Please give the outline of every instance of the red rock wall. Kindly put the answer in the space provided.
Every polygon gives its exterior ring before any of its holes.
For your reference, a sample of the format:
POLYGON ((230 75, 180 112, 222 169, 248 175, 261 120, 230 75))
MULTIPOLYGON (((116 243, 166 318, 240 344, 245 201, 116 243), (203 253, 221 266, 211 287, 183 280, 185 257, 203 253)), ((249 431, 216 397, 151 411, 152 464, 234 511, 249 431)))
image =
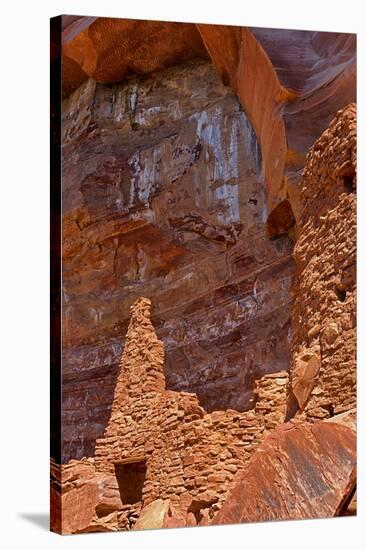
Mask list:
POLYGON ((352 508, 355 485, 355 308, 356 288, 355 105, 343 109, 311 148, 298 186, 305 154, 338 109, 355 97, 355 37, 349 35, 202 25, 112 21, 105 18, 87 22, 78 18, 65 25, 64 68, 65 94, 78 86, 63 104, 63 458, 93 456, 51 468, 51 518, 55 531, 72 532, 125 529, 152 525, 169 526, 207 524, 217 516, 218 523, 336 515, 352 508), (147 465, 140 502, 124 503, 114 465, 142 461, 147 465), (130 305, 143 295, 154 301, 151 321, 148 300, 137 301, 125 343, 119 339, 127 330, 130 305), (289 289, 293 273, 292 244, 286 233, 296 238, 291 327, 289 289), (175 44, 163 40, 172 24, 177 31, 175 44), (147 45, 154 43, 148 60, 145 56, 147 45), (108 29, 109 40, 104 40, 100 29, 108 29), (220 81, 206 55, 212 58, 220 81), (117 362, 123 349, 120 371, 117 362), (286 417, 292 423, 281 426, 286 417))
POLYGON ((265 236, 266 200, 260 156, 255 135, 234 94, 219 81, 211 64, 200 60, 146 77, 115 85, 98 85, 90 79, 66 99, 63 106, 63 396, 63 459, 93 454, 95 439, 101 436, 108 419, 121 349, 120 335, 126 332, 130 306, 141 294, 152 298, 153 306, 152 318, 166 351, 165 374, 169 389, 195 392, 205 410, 226 409, 244 410, 253 407, 254 380, 266 374, 289 368, 289 289, 292 273, 292 243, 287 236, 270 242, 265 236))
POLYGON ((70 23, 64 20, 63 45, 63 87, 66 95, 90 75, 100 82, 113 82, 138 74, 146 74, 194 57, 211 58, 223 83, 230 86, 238 96, 255 131, 262 151, 264 172, 268 193, 268 231, 270 236, 286 233, 300 213, 301 207, 298 184, 306 153, 329 123, 337 110, 356 99, 356 34, 239 27, 234 26, 140 21, 104 18, 80 18, 70 23))
POLYGON ((265 179, 268 193, 268 212, 267 229, 270 236, 286 233, 300 214, 301 202, 298 184, 307 151, 330 122, 337 110, 355 100, 356 88, 356 35, 275 29, 247 28, 211 25, 198 25, 200 33, 221 78, 236 92, 253 127, 261 147, 265 179))
POLYGON ((283 176, 287 150, 285 126, 282 115, 285 104, 289 96, 288 92, 281 86, 278 76, 266 52, 248 28, 208 25, 199 25, 200 32, 219 74, 237 93, 244 110, 252 124, 261 147, 264 175, 268 190, 269 212, 273 209, 275 203, 283 193, 281 189, 283 182, 283 176), (230 47, 222 48, 223 43, 228 43, 230 47))
POLYGON ((352 493, 355 485, 356 439, 354 431, 347 427, 324 422, 317 422, 313 424, 296 424, 288 423, 280 427, 267 437, 255 454, 242 475, 237 478, 236 483, 224 504, 214 520, 214 524, 228 524, 280 520, 320 518, 329 518, 339 515, 345 503, 352 493))
MULTIPOLYGON (((276 180, 269 178, 270 193, 275 207, 282 195, 282 200, 289 199, 297 221, 301 210, 301 200, 299 183, 307 152, 314 142, 328 126, 338 110, 356 100, 356 35, 352 34, 294 30, 255 28, 250 28, 252 34, 266 53, 283 89, 290 93, 286 96, 282 92, 283 108, 281 112, 286 134, 286 150, 283 174, 282 189, 271 184, 276 180)), ((264 135, 269 135, 268 128, 264 135)))
POLYGON ((84 80, 89 76, 99 82, 107 83, 121 81, 132 76, 150 73, 174 65, 178 64, 198 56, 209 58, 195 24, 168 22, 135 20, 101 17, 96 18, 83 18, 89 20, 84 22, 80 20, 65 28, 63 35, 63 62, 64 72, 63 77, 64 91, 72 90, 79 86, 80 82, 71 78, 68 71, 69 67, 76 64, 85 75, 84 80))

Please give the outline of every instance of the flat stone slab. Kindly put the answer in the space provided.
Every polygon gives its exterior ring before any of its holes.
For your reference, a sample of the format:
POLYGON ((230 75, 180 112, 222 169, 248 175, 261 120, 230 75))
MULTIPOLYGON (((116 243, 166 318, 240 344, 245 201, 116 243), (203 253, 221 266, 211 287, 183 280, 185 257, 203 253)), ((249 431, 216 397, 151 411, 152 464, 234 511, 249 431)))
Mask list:
POLYGON ((277 520, 333 517, 339 515, 344 505, 354 489, 356 481, 356 436, 354 431, 348 427, 340 424, 319 421, 313 424, 307 423, 302 424, 289 422, 277 428, 265 439, 237 481, 215 519, 214 524, 228 524, 277 520))

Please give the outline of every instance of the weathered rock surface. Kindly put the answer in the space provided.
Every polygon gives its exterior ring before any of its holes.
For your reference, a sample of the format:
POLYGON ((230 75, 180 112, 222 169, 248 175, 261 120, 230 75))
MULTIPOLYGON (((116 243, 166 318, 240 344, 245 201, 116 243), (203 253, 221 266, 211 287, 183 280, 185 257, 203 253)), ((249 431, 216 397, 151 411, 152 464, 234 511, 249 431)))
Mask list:
POLYGON ((151 529, 157 529, 161 528, 166 527, 167 518, 170 506, 169 500, 157 499, 143 509, 139 517, 134 526, 134 530, 151 529))
MULTIPOLYGON (((144 507, 158 499, 169 500, 173 508, 185 518, 189 512, 196 514, 197 524, 202 518, 201 509, 206 509, 213 517, 215 510, 214 503, 217 511, 231 485, 234 477, 243 467, 264 436, 285 420, 288 373, 283 371, 263 376, 255 385, 255 403, 253 411, 241 412, 231 410, 206 413, 200 406, 196 395, 185 392, 174 392, 165 389, 164 362, 164 346, 157 337, 150 319, 150 300, 140 298, 131 308, 131 319, 121 360, 110 418, 103 437, 97 440, 95 452, 95 473, 111 476, 116 475, 116 464, 122 464, 123 480, 132 467, 131 479, 137 480, 135 472, 145 470, 145 476, 140 498, 144 507)), ((130 496, 121 497, 123 503, 129 504, 130 496)))
POLYGON ((64 89, 67 94, 90 75, 99 82, 113 82, 134 75, 145 74, 197 56, 205 58, 210 56, 223 83, 230 86, 237 94, 255 131, 262 150, 264 170, 268 193, 268 231, 271 236, 288 231, 301 209, 297 184, 307 151, 329 123, 337 110, 356 100, 356 35, 340 33, 240 27, 220 25, 173 23, 102 18, 80 18, 65 25, 63 44, 64 89), (285 213, 288 225, 283 226, 285 213))
POLYGON ((84 458, 80 461, 72 461, 62 468, 51 460, 51 527, 54 531, 66 534, 77 532, 89 526, 94 518, 95 512, 95 507, 98 501, 98 484, 95 475, 94 461, 92 458, 86 459, 84 458))
POLYGON ((93 454, 95 439, 101 436, 108 418, 121 348, 120 334, 126 332, 130 306, 141 294, 153 298, 153 322, 166 348, 165 372, 169 389, 197 392, 201 404, 208 410, 229 408, 243 410, 253 407, 255 380, 265 374, 287 369, 289 365, 289 290, 292 274, 292 241, 285 236, 271 242, 265 235, 266 194, 262 177, 261 160, 254 133, 234 94, 223 86, 209 62, 196 61, 123 84, 99 85, 89 79, 64 102, 63 113, 63 389, 63 459, 93 454))
POLYGON ((214 524, 240 523, 260 521, 334 517, 340 514, 346 501, 354 489, 356 481, 356 440, 354 431, 344 426, 323 422, 318 422, 311 424, 294 424, 290 422, 275 429, 265 440, 254 455, 247 468, 240 476, 215 519, 214 524))
MULTIPOLYGON (((64 68, 72 64, 77 64, 86 76, 90 76, 98 82, 107 83, 121 81, 129 77, 149 73, 181 63, 199 55, 208 58, 208 56, 197 28, 194 24, 152 21, 134 20, 101 17, 89 19, 83 23, 80 19, 64 30, 63 51, 63 64, 64 68), (75 34, 75 25, 82 31, 75 34)), ((70 89, 74 89, 81 83, 68 78, 68 74, 63 75, 64 86, 70 89)))
MULTIPOLYGON (((281 221, 281 210, 276 217, 276 210, 282 202, 288 199, 296 219, 298 222, 302 206, 298 183, 309 148, 331 122, 337 111, 356 100, 356 34, 257 28, 250 28, 251 32, 267 55, 282 87, 286 92, 276 98, 277 113, 281 112, 279 97, 283 100, 282 120, 284 124, 286 137, 286 148, 284 154, 284 171, 282 180, 268 176, 269 206, 273 222, 281 221)), ((269 164, 276 166, 273 146, 269 154, 269 164)), ((270 127, 263 128, 264 136, 267 141, 270 127)), ((272 229, 276 234, 276 226, 272 229)))
POLYGON ((338 114, 309 152, 300 184, 303 200, 298 239, 295 248, 296 274, 293 287, 294 303, 292 311, 292 342, 291 387, 288 402, 287 418, 295 417, 293 422, 276 429, 259 448, 224 504, 215 521, 225 523, 349 515, 355 513, 356 461, 355 405, 356 397, 356 354, 355 307, 356 286, 355 267, 356 237, 355 219, 356 213, 355 180, 356 162, 355 106, 351 104, 338 114))

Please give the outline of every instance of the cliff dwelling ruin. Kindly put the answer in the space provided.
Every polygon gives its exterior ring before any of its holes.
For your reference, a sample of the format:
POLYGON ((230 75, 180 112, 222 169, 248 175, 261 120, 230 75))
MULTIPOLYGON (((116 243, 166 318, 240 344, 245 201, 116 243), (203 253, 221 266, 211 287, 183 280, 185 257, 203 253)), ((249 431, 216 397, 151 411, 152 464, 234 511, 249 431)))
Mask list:
POLYGON ((62 426, 61 455, 51 460, 51 496, 53 529, 66 533, 196 525, 311 517, 330 517, 348 512, 355 493, 356 321, 356 121, 353 44, 350 35, 323 33, 167 23, 140 22, 139 40, 147 41, 152 31, 157 41, 157 66, 147 68, 132 48, 123 51, 124 66, 112 61, 95 37, 107 28, 117 52, 128 46, 119 42, 119 33, 135 33, 126 21, 96 18, 75 37, 67 38, 68 24, 64 28, 62 128, 62 426), (304 54, 300 68, 288 52, 293 41, 300 40, 304 54), (336 44, 333 71, 336 77, 327 84, 329 40, 336 44), (165 25, 178 25, 174 48, 165 25), (329 93, 328 111, 323 106, 324 93, 329 93), (225 37, 226 50, 217 49, 225 37))
POLYGON ((294 268, 292 256, 293 242, 286 234, 270 240, 265 233, 266 194, 260 153, 254 132, 235 95, 220 82, 211 63, 195 61, 159 73, 155 76, 108 87, 89 81, 67 99, 64 126, 64 181, 79 187, 68 192, 63 203, 67 239, 64 248, 64 352, 63 365, 65 396, 63 423, 72 431, 65 430, 63 445, 65 458, 78 458, 92 451, 95 437, 102 434, 102 423, 107 421, 121 348, 121 334, 126 333, 130 305, 141 296, 152 297, 154 325, 165 346, 167 387, 172 390, 196 392, 202 406, 209 411, 231 408, 242 411, 253 407, 254 381, 266 373, 290 369, 290 286, 294 268), (90 414, 94 413, 101 376, 110 389, 98 403, 100 426, 91 433, 90 414), (129 110, 132 92, 136 95, 135 127, 132 133, 129 120, 123 123, 117 121, 121 108, 129 110), (86 106, 93 100, 94 108, 86 117, 80 110, 80 93, 86 106), (96 125, 84 146, 80 142, 85 126, 91 129, 96 125), (80 411, 79 400, 86 380, 84 412, 80 411))

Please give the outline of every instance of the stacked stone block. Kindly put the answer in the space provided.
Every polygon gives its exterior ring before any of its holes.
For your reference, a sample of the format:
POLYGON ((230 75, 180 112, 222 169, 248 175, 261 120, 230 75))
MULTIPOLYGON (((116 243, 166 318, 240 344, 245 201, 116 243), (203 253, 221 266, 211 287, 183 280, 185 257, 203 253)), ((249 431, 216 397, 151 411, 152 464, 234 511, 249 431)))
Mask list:
POLYGON ((327 130, 321 135, 307 155, 306 164, 301 181, 303 208, 301 215, 299 237, 294 250, 296 272, 293 287, 291 393, 293 402, 289 416, 297 412, 296 418, 311 420, 324 419, 355 409, 356 401, 356 106, 352 104, 338 113, 327 130))
POLYGON ((157 338, 150 320, 150 301, 142 297, 131 307, 131 320, 121 361, 111 416, 103 438, 97 440, 95 454, 96 473, 113 476, 116 464, 122 461, 144 460, 146 464, 146 477, 142 491, 142 507, 158 499, 169 499, 178 514, 186 515, 192 512, 199 523, 211 519, 219 509, 237 473, 241 471, 266 432, 284 421, 286 405, 288 373, 284 372, 267 375, 257 381, 255 390, 256 400, 254 410, 239 412, 231 410, 206 413, 199 403, 196 395, 184 392, 165 391, 163 344, 157 338))

